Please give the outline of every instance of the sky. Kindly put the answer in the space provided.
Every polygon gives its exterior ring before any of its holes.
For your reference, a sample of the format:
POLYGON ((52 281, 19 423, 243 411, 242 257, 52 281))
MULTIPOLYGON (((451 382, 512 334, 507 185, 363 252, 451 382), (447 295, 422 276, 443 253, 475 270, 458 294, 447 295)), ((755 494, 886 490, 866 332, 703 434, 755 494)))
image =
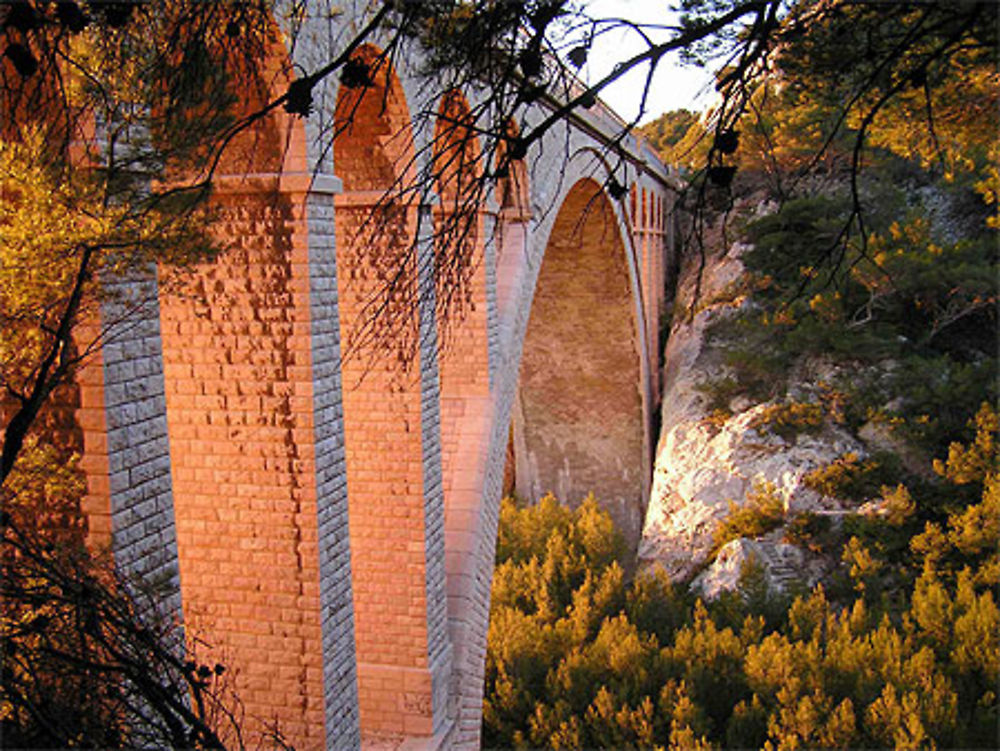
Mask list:
MULTIPOLYGON (((641 122, 647 122, 672 109, 685 108, 699 110, 707 105, 712 93, 712 77, 708 71, 687 66, 681 66, 675 57, 663 59, 657 69, 641 122)), ((578 73, 585 83, 593 84, 611 72, 615 64, 644 50, 646 44, 633 32, 621 29, 603 35, 595 39, 586 64, 578 73)), ((668 12, 669 0, 590 0, 586 5, 586 12, 593 18, 623 17, 635 22, 667 24, 675 20, 668 12)), ((647 71, 643 68, 632 71, 601 92, 601 98, 625 119, 630 120, 637 114, 647 71)), ((669 32, 660 32, 660 38, 668 38, 669 32)))

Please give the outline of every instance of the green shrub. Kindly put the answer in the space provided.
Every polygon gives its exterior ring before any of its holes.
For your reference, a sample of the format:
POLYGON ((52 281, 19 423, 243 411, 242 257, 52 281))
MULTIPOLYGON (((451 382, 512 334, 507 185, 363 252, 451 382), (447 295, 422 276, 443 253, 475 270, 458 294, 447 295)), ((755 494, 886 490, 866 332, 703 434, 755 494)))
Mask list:
POLYGON ((752 538, 759 537, 781 526, 785 518, 784 500, 780 496, 775 485, 766 481, 757 481, 747 499, 747 504, 741 505, 730 500, 728 516, 720 521, 713 535, 713 546, 716 551, 729 542, 742 537, 752 538))
POLYGON ((829 550, 832 540, 830 518, 811 512, 800 512, 787 519, 784 537, 784 541, 815 552, 823 552, 829 550))
MULTIPOLYGON (((495 574, 488 643, 483 722, 483 746, 511 748, 880 747, 895 745, 983 748, 993 743, 999 714, 994 680, 1000 665, 1000 614, 994 596, 1000 538, 1000 484, 994 471, 979 480, 982 501, 949 514, 944 525, 932 526, 912 538, 914 577, 903 587, 905 563, 854 536, 845 548, 846 568, 860 592, 847 589, 839 601, 821 587, 784 603, 761 588, 762 572, 749 571, 740 582, 748 590, 705 606, 677 590, 659 570, 627 582, 618 563, 606 557, 616 538, 608 516, 591 505, 573 512, 552 502, 521 508, 506 500, 500 526, 505 548, 495 574), (897 584, 897 597, 885 597, 890 580, 897 584)), ((761 486, 754 502, 766 510, 739 527, 747 531, 764 529, 778 517, 775 489, 761 486)), ((800 514, 789 520, 789 529, 812 535, 825 535, 825 524, 814 515, 800 514)), ((955 468, 969 464, 962 459, 988 442, 982 438, 954 448, 955 468)), ((909 507, 898 488, 887 491, 901 507, 909 507)), ((910 525, 909 512, 901 514, 900 535, 910 525)), ((892 510, 879 524, 893 525, 892 510)))
POLYGON ((805 432, 815 433, 823 426, 825 414, 823 406, 817 403, 789 401, 784 403, 768 405, 752 418, 748 427, 759 431, 762 427, 790 442, 798 433, 805 432))
POLYGON ((698 383, 695 388, 706 397, 705 409, 709 414, 731 416, 729 405, 731 401, 745 392, 744 387, 734 377, 728 376, 710 381, 698 383))
POLYGON ((826 496, 859 503, 879 495, 882 487, 898 483, 901 478, 899 460, 893 455, 886 452, 880 452, 863 461, 855 452, 849 452, 838 457, 833 461, 806 474, 803 478, 803 485, 826 496))

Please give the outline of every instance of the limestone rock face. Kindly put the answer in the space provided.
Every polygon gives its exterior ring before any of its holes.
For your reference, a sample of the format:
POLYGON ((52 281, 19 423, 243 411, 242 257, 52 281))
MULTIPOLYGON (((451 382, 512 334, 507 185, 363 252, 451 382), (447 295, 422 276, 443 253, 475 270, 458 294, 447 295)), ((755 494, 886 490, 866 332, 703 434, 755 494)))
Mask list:
MULTIPOLYGON (((702 275, 698 313, 674 324, 665 354, 662 424, 655 462, 651 494, 639 549, 639 564, 644 569, 660 564, 674 581, 687 581, 705 567, 712 548, 714 529, 728 514, 730 501, 743 506, 760 482, 771 483, 782 500, 787 515, 805 511, 836 516, 844 512, 839 503, 804 486, 803 477, 849 451, 866 457, 865 446, 843 429, 826 421, 819 429, 784 438, 763 427, 755 427, 769 404, 753 404, 743 397, 729 403, 729 417, 711 416, 707 397, 699 385, 727 376, 722 352, 708 341, 707 328, 716 317, 730 315, 746 302, 727 293, 742 271, 737 247, 725 257, 707 262, 702 275)), ((789 572, 781 570, 791 554, 778 533, 758 541, 738 540, 728 544, 713 571, 704 575, 698 585, 707 595, 735 585, 743 561, 752 554, 764 565, 769 579, 778 580, 789 572)), ((816 377, 815 368, 804 367, 801 390, 807 392, 816 377)), ((692 283, 689 277, 677 298, 690 294, 692 283)))
POLYGON ((731 541, 721 548, 712 564, 693 580, 691 588, 707 600, 715 599, 724 592, 735 590, 739 584, 741 575, 747 565, 754 563, 762 567, 769 588, 781 592, 796 583, 814 584, 819 578, 823 570, 797 546, 781 542, 779 533, 768 535, 759 540, 740 538, 731 541))
POLYGON ((844 511, 837 501, 819 494, 803 485, 803 477, 849 451, 865 456, 864 448, 843 431, 828 426, 814 435, 800 435, 792 442, 750 426, 768 405, 756 405, 728 419, 720 429, 695 413, 664 432, 658 447, 652 491, 640 548, 641 565, 661 564, 674 580, 686 580, 703 566, 711 550, 713 533, 718 523, 727 516, 730 501, 743 505, 759 483, 768 482, 774 485, 788 514, 805 511, 836 515, 844 511))

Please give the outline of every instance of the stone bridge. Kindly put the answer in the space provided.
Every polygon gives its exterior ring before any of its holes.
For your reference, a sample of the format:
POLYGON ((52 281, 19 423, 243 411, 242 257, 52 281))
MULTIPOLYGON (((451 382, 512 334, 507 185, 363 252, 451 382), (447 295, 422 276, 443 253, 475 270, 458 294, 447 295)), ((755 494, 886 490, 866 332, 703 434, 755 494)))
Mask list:
MULTIPOLYGON (((573 503, 592 490, 636 544, 648 495, 658 396, 659 322, 670 258, 671 178, 650 149, 630 136, 614 174, 630 188, 622 198, 608 196, 608 146, 623 124, 599 103, 535 146, 479 209, 466 304, 447 330, 435 316, 432 243, 424 243, 415 285, 431 285, 414 320, 419 353, 407 370, 362 343, 346 358, 343 345, 364 321, 366 295, 379 280, 375 261, 393 248, 355 242, 367 215, 413 154, 428 153, 435 129, 416 126, 416 113, 469 107, 476 95, 435 92, 403 58, 363 96, 325 80, 307 120, 277 114, 233 144, 215 179, 216 226, 228 249, 212 262, 184 272, 162 268, 149 278, 117 283, 120 293, 101 309, 107 341, 78 377, 78 421, 89 488, 84 508, 91 545, 110 545, 120 566, 155 592, 162 608, 180 620, 201 658, 224 661, 246 710, 249 731, 274 720, 296 748, 353 748, 365 744, 412 749, 478 746, 490 591, 501 493, 514 487, 528 499, 550 491, 573 503), (327 133, 348 110, 351 121, 330 147, 327 133)), ((295 63, 314 71, 352 21, 309 18, 292 53, 295 63)), ((454 186, 441 181, 439 199, 403 207, 395 243, 408 244, 420 216, 439 222, 454 186)), ((280 49, 247 106, 283 92, 280 49)), ((544 101, 528 117, 547 114, 544 101)))

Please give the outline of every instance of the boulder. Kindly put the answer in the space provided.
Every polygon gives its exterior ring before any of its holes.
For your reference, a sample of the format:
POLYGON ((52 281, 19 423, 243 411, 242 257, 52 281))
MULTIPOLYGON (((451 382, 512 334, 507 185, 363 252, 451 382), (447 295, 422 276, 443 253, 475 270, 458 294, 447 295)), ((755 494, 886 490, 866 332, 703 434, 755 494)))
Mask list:
POLYGON ((745 568, 752 563, 761 566, 769 589, 776 593, 784 593, 795 587, 810 587, 821 579, 826 570, 823 563, 796 546, 780 541, 780 533, 773 533, 756 540, 741 538, 731 541, 721 548, 713 561, 691 582, 691 589, 706 600, 714 600, 724 592, 737 590, 745 568))
POLYGON ((815 433, 801 434, 787 440, 764 429, 751 426, 768 405, 762 403, 731 417, 721 425, 694 417, 677 423, 664 432, 657 450, 652 490, 639 550, 640 566, 660 564, 675 581, 687 580, 705 565, 713 545, 713 534, 719 522, 728 515, 730 502, 743 506, 760 483, 771 483, 782 500, 787 515, 808 511, 837 515, 845 510, 839 501, 822 495, 806 486, 803 481, 807 474, 830 463, 846 452, 866 456, 864 445, 836 426, 825 425, 815 433))

